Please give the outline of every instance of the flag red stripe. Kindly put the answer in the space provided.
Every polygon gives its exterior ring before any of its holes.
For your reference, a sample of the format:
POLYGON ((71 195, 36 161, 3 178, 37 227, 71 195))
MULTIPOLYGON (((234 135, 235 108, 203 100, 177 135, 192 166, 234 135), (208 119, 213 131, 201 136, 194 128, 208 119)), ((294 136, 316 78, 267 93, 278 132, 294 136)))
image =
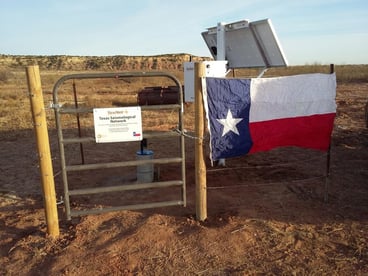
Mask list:
POLYGON ((295 146, 320 150, 325 151, 329 148, 335 115, 335 113, 330 113, 326 114, 321 114, 291 118, 277 119, 273 120, 250 123, 250 131, 253 143, 250 153, 270 150, 277 147, 288 146, 295 146))

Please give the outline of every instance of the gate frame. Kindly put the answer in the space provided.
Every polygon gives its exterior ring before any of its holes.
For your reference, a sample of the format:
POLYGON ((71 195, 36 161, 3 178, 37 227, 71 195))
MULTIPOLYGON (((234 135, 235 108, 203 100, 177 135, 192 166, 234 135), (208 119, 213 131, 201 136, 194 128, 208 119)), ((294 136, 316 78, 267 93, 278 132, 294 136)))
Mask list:
MULTIPOLYGON (((183 132, 183 117, 184 111, 182 86, 177 78, 171 74, 164 72, 119 72, 115 73, 91 73, 71 74, 61 77, 55 84, 53 88, 53 101, 52 108, 54 109, 58 140, 60 157, 62 181, 63 180, 65 209, 67 220, 70 220, 72 216, 77 216, 89 214, 93 214, 123 210, 133 210, 180 205, 186 207, 186 187, 185 164, 185 148, 183 132), (95 137, 90 137, 64 138, 61 122, 61 114, 76 114, 78 119, 80 113, 93 113, 93 108, 80 108, 76 102, 74 108, 64 108, 59 104, 58 95, 58 89, 65 81, 69 80, 84 79, 115 79, 130 78, 134 77, 164 77, 172 80, 178 88, 178 100, 179 104, 140 106, 142 110, 152 110, 169 109, 178 111, 178 132, 173 131, 159 132, 143 132, 143 138, 166 137, 180 137, 180 157, 114 162, 104 163, 84 164, 84 159, 80 165, 66 165, 65 152, 64 145, 76 143, 91 143, 95 142, 95 137), (181 163, 181 179, 168 181, 144 183, 104 187, 69 190, 67 172, 76 171, 134 166, 150 164, 168 164, 170 163, 181 163), (181 200, 166 201, 109 207, 97 209, 77 210, 71 210, 70 205, 70 196, 122 191, 169 187, 172 186, 181 186, 181 200)), ((76 96, 73 101, 77 101, 76 96)))

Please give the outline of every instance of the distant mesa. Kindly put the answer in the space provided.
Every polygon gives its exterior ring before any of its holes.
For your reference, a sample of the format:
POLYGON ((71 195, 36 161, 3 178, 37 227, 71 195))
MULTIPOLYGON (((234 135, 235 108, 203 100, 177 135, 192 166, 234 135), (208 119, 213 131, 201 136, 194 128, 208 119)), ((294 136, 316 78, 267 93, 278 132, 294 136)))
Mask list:
POLYGON ((77 71, 82 70, 120 71, 151 70, 182 70, 183 66, 183 63, 191 60, 195 61, 212 60, 208 57, 201 57, 193 56, 189 54, 182 53, 180 54, 168 54, 152 56, 126 56, 122 55, 112 56, 70 56, 62 55, 40 56, 3 55, 0 55, 0 67, 17 68, 32 65, 39 65, 40 69, 49 70, 73 70, 77 71))

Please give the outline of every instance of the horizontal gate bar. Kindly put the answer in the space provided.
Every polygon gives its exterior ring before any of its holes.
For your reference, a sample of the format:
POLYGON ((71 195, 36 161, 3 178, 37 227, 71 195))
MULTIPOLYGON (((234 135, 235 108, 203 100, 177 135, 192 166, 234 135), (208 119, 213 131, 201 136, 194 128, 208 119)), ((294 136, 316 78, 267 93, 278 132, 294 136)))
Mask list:
MULTIPOLYGON (((66 108, 60 107, 59 108, 58 112, 62 114, 73 114, 80 113, 78 114, 87 113, 91 113, 93 112, 93 108, 86 107, 82 107, 74 108, 70 107, 66 108)), ((166 105, 151 105, 143 106, 145 105, 140 106, 142 111, 153 110, 160 110, 173 109, 180 110, 181 108, 181 106, 177 104, 168 104, 166 105)))
POLYGON ((98 193, 102 193, 120 191, 137 190, 141 189, 156 188, 161 188, 175 186, 180 186, 184 183, 183 182, 182 180, 174 180, 170 181, 157 182, 145 183, 129 184, 117 186, 100 187, 83 189, 71 190, 69 190, 68 194, 72 196, 77 195, 94 194, 98 193))
POLYGON ((65 167, 66 171, 81 171, 86 170, 101 169, 114 168, 128 166, 135 166, 149 164, 162 164, 175 163, 179 163, 183 160, 180 156, 175 158, 164 158, 158 159, 136 160, 128 161, 116 162, 102 163, 94 164, 72 165, 67 166, 65 167))
POLYGON ((153 208, 172 206, 184 205, 184 201, 164 201, 162 202, 148 203, 122 206, 110 207, 109 207, 97 209, 81 210, 71 210, 70 213, 71 216, 78 216, 92 214, 96 214, 125 210, 135 210, 153 208))
MULTIPOLYGON (((74 137, 72 138, 63 138, 61 142, 64 144, 83 143, 89 143, 94 142, 96 141, 95 137, 74 137)), ((173 131, 169 132, 146 132, 148 133, 143 132, 143 137, 146 138, 165 137, 172 137, 179 136, 181 135, 177 132, 173 131)))

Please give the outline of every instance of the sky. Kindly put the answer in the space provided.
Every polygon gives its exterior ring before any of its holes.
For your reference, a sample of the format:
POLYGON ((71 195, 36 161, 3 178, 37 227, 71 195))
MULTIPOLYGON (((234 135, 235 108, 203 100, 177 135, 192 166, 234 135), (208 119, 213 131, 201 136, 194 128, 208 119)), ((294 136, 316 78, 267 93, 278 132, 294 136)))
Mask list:
POLYGON ((186 53, 198 56, 211 56, 201 35, 207 28, 216 26, 218 22, 230 23, 245 19, 252 21, 270 18, 289 65, 324 64, 368 64, 368 0, 233 0, 229 1, 223 0, 0 0, 0 54, 11 55, 57 55, 102 56, 124 55, 139 56, 186 53))

